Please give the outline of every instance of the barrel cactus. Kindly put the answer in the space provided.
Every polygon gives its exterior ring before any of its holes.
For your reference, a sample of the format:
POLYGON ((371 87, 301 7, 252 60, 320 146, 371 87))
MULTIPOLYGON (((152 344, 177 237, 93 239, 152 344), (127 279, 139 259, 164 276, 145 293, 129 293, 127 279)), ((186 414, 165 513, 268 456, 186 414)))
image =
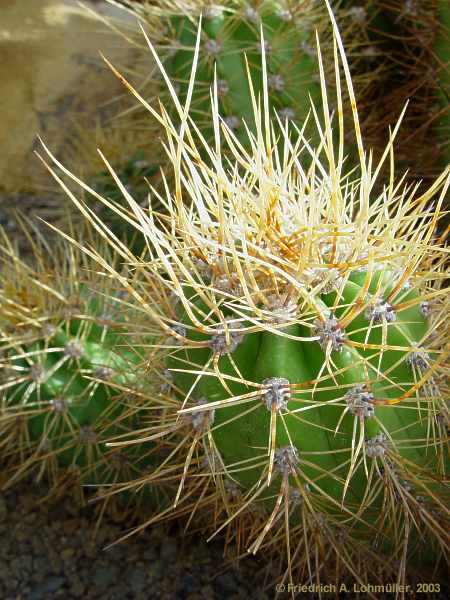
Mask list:
POLYGON ((270 1, 256 4, 234 3, 219 5, 193 3, 188 15, 172 16, 168 22, 169 35, 175 39, 168 44, 176 49, 166 63, 166 70, 176 84, 180 98, 186 98, 196 38, 196 26, 191 17, 203 7, 204 23, 202 34, 202 48, 191 105, 191 113, 210 140, 213 135, 209 91, 216 69, 220 110, 229 128, 235 131, 239 139, 247 139, 243 121, 253 127, 253 114, 244 57, 247 59, 255 88, 260 89, 262 82, 261 62, 260 23, 263 27, 268 65, 268 83, 273 105, 279 112, 282 119, 296 117, 303 124, 309 111, 308 95, 312 96, 317 104, 320 93, 320 86, 317 79, 316 58, 312 36, 314 23, 320 22, 318 12, 324 12, 311 2, 300 11, 290 11, 288 4, 270 1))
MULTIPOLYGON (((262 108, 253 100, 255 133, 248 153, 220 116, 218 77, 213 86, 214 145, 197 147, 191 126, 172 89, 182 126, 174 127, 166 112, 147 107, 168 132, 167 151, 174 168, 174 191, 165 200, 167 215, 143 210, 111 171, 134 216, 135 227, 147 237, 147 253, 135 259, 120 246, 122 255, 148 283, 138 291, 143 315, 137 328, 144 337, 159 330, 152 357, 153 370, 160 369, 161 392, 146 399, 154 415, 145 430, 110 439, 109 447, 136 445, 152 440, 172 439, 175 432, 184 432, 177 446, 147 480, 179 478, 174 506, 222 506, 214 510, 216 531, 233 528, 250 552, 262 551, 267 557, 286 555, 286 576, 294 582, 294 571, 321 582, 334 571, 362 582, 394 573, 400 583, 406 581, 409 564, 440 563, 447 559, 448 507, 448 329, 444 326, 449 303, 445 288, 446 249, 436 230, 450 182, 449 168, 422 194, 395 180, 393 150, 396 126, 380 163, 374 164, 364 148, 349 67, 336 23, 327 2, 337 45, 335 75, 339 92, 345 86, 350 100, 359 165, 345 168, 342 96, 330 97, 320 55, 319 60, 324 125, 317 119, 320 146, 314 149, 300 132, 301 146, 291 144, 288 129, 271 122, 266 56, 262 45, 262 108), (390 155, 391 174, 386 184, 376 186, 381 167, 390 155), (332 104, 337 105, 338 125, 332 130, 332 104), (278 135, 283 138, 283 161, 279 157, 278 135), (305 169, 301 154, 307 152, 311 167, 305 169), (226 143, 229 154, 223 159, 221 147, 226 143), (338 53, 346 80, 341 81, 338 53)), ((193 90, 199 47, 198 43, 189 85, 193 90)), ((55 164, 71 175, 46 148, 55 164)))
MULTIPOLYGON (((118 287, 93 269, 94 263, 76 249, 60 241, 51 248, 43 238, 34 241, 34 253, 26 258, 20 256, 5 235, 2 239, 2 270, 0 274, 0 335, 1 363, 0 444, 3 467, 3 486, 7 487, 31 472, 39 479, 45 476, 50 484, 51 494, 57 494, 73 482, 110 484, 137 474, 148 462, 157 447, 141 447, 139 455, 128 461, 135 466, 126 475, 122 472, 131 450, 114 451, 105 447, 105 438, 134 430, 139 424, 139 386, 134 372, 143 359, 142 353, 128 345, 123 333, 128 330, 131 306, 118 287)), ((106 251, 103 260, 112 260, 106 251)), ((83 489, 78 486, 78 492, 81 497, 83 489)), ((99 252, 99 239, 95 242, 99 252)))

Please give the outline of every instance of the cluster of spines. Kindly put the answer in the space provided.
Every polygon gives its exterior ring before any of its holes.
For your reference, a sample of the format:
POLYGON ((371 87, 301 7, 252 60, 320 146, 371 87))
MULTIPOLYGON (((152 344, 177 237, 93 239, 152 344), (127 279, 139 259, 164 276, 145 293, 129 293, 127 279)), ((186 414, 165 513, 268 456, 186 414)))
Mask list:
MULTIPOLYGON (((49 486, 49 498, 65 493, 71 485, 81 501, 84 497, 83 484, 113 484, 130 478, 148 467, 158 446, 142 447, 139 453, 132 455, 107 448, 105 442, 110 436, 128 433, 138 427, 141 410, 138 393, 143 383, 134 375, 143 359, 139 353, 128 346, 126 337, 120 336, 126 329, 131 306, 121 291, 113 287, 78 250, 58 241, 51 251, 43 237, 34 241, 34 253, 22 258, 4 234, 2 240, 2 271, 0 275, 0 441, 2 468, 2 487, 6 488, 31 474, 38 480, 45 478, 49 486)), ((96 239, 97 249, 102 243, 96 239)))

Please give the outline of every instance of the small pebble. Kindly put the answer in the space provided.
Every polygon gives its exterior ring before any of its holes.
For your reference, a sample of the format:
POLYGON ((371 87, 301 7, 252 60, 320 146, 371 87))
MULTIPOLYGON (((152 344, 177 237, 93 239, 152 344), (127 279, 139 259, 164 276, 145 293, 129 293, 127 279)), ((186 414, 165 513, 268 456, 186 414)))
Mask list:
POLYGON ((32 589, 27 599, 28 600, 46 600, 51 598, 51 594, 54 594, 64 583, 64 578, 52 576, 52 577, 47 578, 47 580, 41 584, 39 584, 32 589))

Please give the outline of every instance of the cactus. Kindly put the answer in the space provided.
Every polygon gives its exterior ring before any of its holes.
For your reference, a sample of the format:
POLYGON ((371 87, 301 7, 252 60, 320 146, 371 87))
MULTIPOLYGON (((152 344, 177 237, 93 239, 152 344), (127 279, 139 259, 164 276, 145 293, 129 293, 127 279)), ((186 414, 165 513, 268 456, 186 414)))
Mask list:
MULTIPOLYGON (((253 112, 247 75, 247 60, 254 89, 260 89, 262 85, 260 27, 263 32, 267 63, 268 85, 272 108, 283 122, 287 119, 304 128, 305 137, 310 140, 317 132, 312 114, 307 122, 311 97, 316 107, 320 106, 321 91, 317 64, 315 31, 321 35, 322 51, 327 57, 324 66, 332 75, 333 47, 325 5, 314 0, 307 0, 300 3, 289 0, 257 0, 249 2, 230 0, 215 3, 208 0, 189 0, 178 5, 163 0, 147 5, 130 0, 121 3, 145 25, 154 44, 158 47, 167 72, 171 78, 180 101, 185 104, 188 94, 188 83, 195 47, 197 18, 202 13, 204 18, 201 41, 201 48, 195 83, 190 100, 190 113, 201 133, 211 144, 214 137, 209 91, 216 69, 220 112, 227 125, 244 145, 249 145, 246 127, 254 131, 253 112)), ((368 108, 377 92, 376 82, 383 70, 380 54, 369 38, 369 31, 375 14, 370 4, 367 10, 361 5, 341 8, 341 2, 336 2, 335 8, 339 15, 352 57, 351 66, 356 85, 368 108)), ((316 136, 313 145, 317 146, 321 140, 316 136)), ((370 109, 366 115, 370 123, 370 109)), ((176 112, 172 111, 171 116, 176 119, 176 112)), ((291 128, 291 136, 295 135, 295 129, 291 128)), ((328 85, 334 85, 330 76, 328 85)))
MULTIPOLYGON (((225 6, 204 6, 204 23, 201 42, 202 48, 191 104, 191 114, 200 124, 203 133, 210 138, 213 134, 210 107, 209 90, 213 80, 214 68, 217 73, 220 110, 229 128, 235 131, 239 140, 246 138, 243 120, 253 128, 253 117, 245 65, 242 55, 246 55, 255 89, 260 89, 262 84, 261 62, 260 23, 263 28, 268 65, 268 83, 274 108, 278 111, 282 119, 296 117, 299 123, 304 123, 310 107, 308 96, 312 97, 316 105, 320 92, 319 82, 314 80, 316 63, 312 26, 318 16, 311 3, 296 14, 280 3, 266 2, 255 5, 225 6), (302 28, 298 25, 302 18, 302 28)), ((187 16, 173 16, 169 23, 170 33, 177 42, 178 49, 166 63, 167 72, 178 85, 180 98, 186 98, 196 36, 196 28, 187 16)))
MULTIPOLYGON (((125 121, 120 127, 113 122, 106 125, 98 123, 95 128, 79 125, 76 136, 72 144, 71 152, 66 153, 65 159, 73 164, 80 178, 89 182, 98 193, 109 199, 112 204, 124 204, 116 186, 112 183, 101 159, 96 151, 97 148, 108 149, 108 155, 124 185, 142 205, 146 207, 150 185, 157 184, 159 168, 158 164, 161 160, 159 145, 155 140, 154 133, 144 128, 136 130, 139 125, 134 118, 120 115, 125 121)), ((55 191, 48 210, 39 210, 39 216, 59 228, 65 229, 69 221, 74 227, 82 221, 78 211, 71 210, 72 204, 67 202, 65 194, 61 194, 59 186, 55 191), (55 207, 63 205, 64 213, 59 215, 55 207)), ((115 235, 126 241, 138 253, 143 249, 143 238, 121 218, 116 218, 113 211, 105 209, 97 204, 89 208, 99 210, 99 216, 108 223, 115 235)))
MULTIPOLYGON (((137 328, 144 337, 160 329, 153 360, 165 390, 147 400, 149 409, 164 409, 144 430, 107 443, 111 448, 182 435, 171 453, 145 480, 179 477, 176 509, 221 506, 214 511, 216 532, 232 528, 251 553, 261 549, 267 557, 286 553, 286 576, 293 582, 294 570, 318 582, 337 572, 363 583, 395 573, 398 583, 408 580, 410 563, 443 562, 448 556, 447 536, 449 520, 446 483, 448 468, 448 328, 444 327, 449 305, 445 287, 446 249, 435 231, 450 182, 450 172, 447 168, 422 195, 394 178, 393 146, 398 124, 378 165, 365 153, 349 68, 336 22, 327 1, 352 112, 360 162, 356 171, 345 167, 343 123, 333 133, 330 106, 334 100, 342 115, 341 96, 330 98, 319 54, 324 124, 318 132, 322 146, 312 149, 300 133, 312 166, 306 170, 299 159, 299 147, 289 143, 288 131, 270 127, 270 106, 265 54, 262 50, 263 109, 259 108, 250 82, 255 131, 251 152, 245 152, 230 129, 220 125, 218 86, 213 89, 214 144, 197 147, 188 119, 180 107, 181 130, 174 127, 165 110, 148 109, 167 131, 167 150, 174 169, 175 188, 165 201, 168 215, 143 210, 114 176, 134 215, 134 226, 146 235, 147 254, 134 263, 147 282, 148 293, 138 291, 143 315, 137 328), (382 164, 391 155, 391 175, 376 197, 374 191, 382 164), (284 138, 284 161, 280 160, 276 136, 284 138), (228 159, 222 159, 221 145, 228 144, 228 159)), ((53 162, 70 177, 77 179, 43 146, 53 162)), ((344 87, 336 57, 335 72, 338 90, 344 87)), ((133 255, 113 241, 127 263, 133 255)), ((190 81, 192 86, 198 57, 197 48, 190 81)), ((112 277, 120 274, 108 265, 112 277)))
MULTIPOLYGON (((116 169, 121 180, 132 193, 134 197, 142 197, 141 203, 145 206, 147 204, 146 199, 149 189, 146 178, 152 178, 156 173, 158 169, 156 165, 151 165, 145 161, 144 155, 144 151, 138 151, 125 161, 121 169, 116 169)), ((122 218, 117 217, 108 210, 102 210, 99 215, 105 220, 109 219, 109 225, 114 234, 125 242, 137 254, 142 253, 145 243, 143 238, 134 228, 129 226, 122 218)), ((120 193, 118 193, 117 186, 112 183, 108 172, 103 170, 98 172, 92 179, 91 184, 97 191, 101 195, 120 205, 122 198, 120 193)))
MULTIPOLYGON (((93 264, 80 252, 61 242, 51 249, 41 237, 34 241, 34 255, 26 261, 19 257, 9 239, 2 237, 2 260, 4 267, 0 275, 0 331, 1 365, 0 444, 4 465, 5 488, 32 471, 39 478, 46 476, 50 484, 50 494, 56 494, 75 477, 82 484, 108 484, 120 482, 148 467, 157 448, 155 444, 142 446, 136 455, 136 449, 127 448, 116 451, 106 448, 104 441, 111 436, 126 433, 138 428, 140 411, 138 391, 143 387, 137 380, 135 372, 143 357, 139 349, 129 347, 123 334, 130 326, 131 303, 123 296, 124 291, 115 289, 110 281, 93 270, 93 264), (134 467, 124 474, 127 463, 134 467)), ((112 261, 106 252, 102 259, 112 261)))

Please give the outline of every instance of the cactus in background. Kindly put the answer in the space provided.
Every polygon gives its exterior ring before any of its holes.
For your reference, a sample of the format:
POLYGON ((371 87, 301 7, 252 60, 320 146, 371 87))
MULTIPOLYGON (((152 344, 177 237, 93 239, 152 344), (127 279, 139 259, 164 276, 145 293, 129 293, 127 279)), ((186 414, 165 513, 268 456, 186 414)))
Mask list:
MULTIPOLYGON (((141 198, 140 202, 143 207, 148 205, 147 198, 149 191, 149 186, 147 183, 147 177, 150 181, 158 171, 158 166, 149 164, 145 159, 143 151, 139 151, 123 162, 122 168, 117 170, 118 175, 126 187, 132 194, 134 198, 141 198)), ((117 216, 109 210, 102 209, 99 214, 103 219, 108 220, 108 224, 114 234, 126 243, 136 254, 140 254, 143 250, 145 245, 145 241, 142 235, 140 234, 123 219, 117 216)), ((108 198, 111 201, 119 205, 123 205, 122 196, 118 190, 116 185, 112 182, 108 172, 103 170, 98 172, 92 179, 91 184, 97 191, 101 195, 108 198)))
MULTIPOLYGON (((298 2, 287 0, 259 0, 248 2, 229 0, 215 3, 208 0, 191 0, 178 4, 164 0, 146 5, 131 0, 122 3, 129 11, 138 16, 158 50, 180 100, 184 105, 188 94, 188 84, 195 47, 197 18, 201 13, 204 19, 202 31, 200 57, 190 103, 190 113, 201 133, 211 143, 214 138, 210 100, 210 89, 216 68, 220 112, 227 126, 244 145, 249 145, 245 124, 254 132, 253 109, 247 75, 246 56, 254 88, 258 90, 262 85, 260 28, 263 30, 267 65, 268 86, 272 109, 276 110, 282 122, 286 119, 293 121, 298 127, 305 127, 304 134, 309 141, 317 132, 313 115, 305 122, 311 107, 310 98, 318 109, 318 116, 323 118, 319 109, 321 95, 317 61, 315 31, 319 32, 322 42, 322 51, 326 56, 325 67, 331 75, 328 85, 334 85, 332 69, 333 59, 333 45, 325 4, 312 0, 298 2)), ((335 2, 335 8, 339 13, 344 39, 348 39, 354 83, 360 93, 360 100, 368 105, 367 118, 370 123, 371 105, 378 88, 375 84, 383 70, 380 54, 368 35, 376 13, 369 2, 367 8, 362 5, 341 8, 341 2, 335 2)), ((317 136, 312 143, 315 147, 321 142, 317 136)), ((292 127, 291 136, 296 134, 292 127)))
MULTIPOLYGON (((111 203, 123 206, 122 196, 112 182, 96 149, 108 149, 108 155, 120 179, 138 202, 144 207, 148 206, 148 195, 151 185, 157 185, 159 177, 159 163, 163 160, 159 142, 155 137, 155 132, 142 126, 137 122, 134 114, 127 116, 127 111, 122 111, 106 125, 98 122, 95 128, 79 123, 70 151, 65 154, 66 160, 71 163, 81 179, 89 182, 99 194, 109 199, 111 203)), ((67 202, 66 195, 62 194, 59 186, 53 190, 54 195, 51 203, 53 210, 39 211, 39 216, 60 229, 65 229, 69 221, 75 228, 80 221, 79 212, 72 210, 72 204, 67 202)), ((134 228, 130 228, 124 219, 116 217, 114 212, 96 203, 90 209, 97 210, 100 217, 107 222, 116 236, 124 240, 138 253, 143 249, 143 238, 134 228)))
POLYGON ((193 18, 203 8, 204 20, 201 42, 201 52, 191 104, 191 114, 205 135, 211 140, 213 133, 209 92, 216 68, 220 111, 228 127, 235 132, 240 141, 247 140, 244 122, 253 130, 253 113, 244 54, 247 58, 254 88, 259 90, 262 86, 260 25, 263 29, 268 68, 268 84, 273 106, 283 121, 287 118, 303 124, 310 109, 309 95, 318 106, 320 87, 317 76, 314 28, 323 12, 315 3, 309 2, 293 11, 288 4, 270 1, 251 4, 230 2, 220 6, 195 2, 190 7, 186 6, 187 16, 172 16, 168 22, 169 47, 173 49, 173 55, 165 63, 167 72, 177 86, 177 93, 182 101, 187 98, 188 85, 196 39, 196 27, 193 18))
MULTIPOLYGON (((20 258, 8 238, 3 234, 1 251, 2 269, 0 276, 0 334, 1 362, 0 444, 6 488, 29 472, 48 477, 53 495, 68 484, 68 479, 75 477, 82 483, 111 484, 126 479, 148 467, 157 448, 157 444, 143 445, 136 456, 136 448, 113 451, 105 447, 105 438, 139 429, 140 420, 139 389, 146 387, 137 378, 136 369, 143 361, 143 353, 138 348, 129 346, 125 335, 131 328, 133 308, 125 290, 115 289, 112 281, 93 269, 95 264, 77 249, 60 242, 51 247, 40 236, 33 244, 33 256, 26 261, 20 258), (124 471, 128 463, 132 465, 125 476, 124 471)), ((80 245, 94 243, 98 250, 101 243, 91 237, 80 241, 80 245)), ((111 264, 112 257, 105 252, 103 259, 111 264)))
MULTIPOLYGON (((174 168, 174 192, 165 199, 167 215, 143 210, 111 171, 134 216, 135 227, 147 237, 147 254, 138 260, 114 238, 111 244, 144 281, 126 281, 142 311, 134 329, 136 343, 159 330, 151 359, 155 375, 160 368, 161 392, 147 395, 143 404, 154 415, 146 427, 127 436, 112 435, 108 448, 126 447, 166 438, 174 447, 155 470, 138 483, 179 479, 175 502, 178 512, 219 503, 217 531, 233 528, 250 552, 261 550, 269 557, 286 552, 286 577, 295 582, 294 571, 315 581, 328 581, 330 572, 365 583, 395 573, 397 583, 408 581, 411 562, 416 569, 431 560, 438 565, 448 559, 448 355, 448 295, 445 288, 447 251, 435 231, 450 182, 448 167, 421 196, 412 188, 396 182, 393 170, 378 196, 373 193, 382 164, 392 152, 397 127, 379 165, 365 155, 351 79, 339 31, 330 12, 351 106, 360 163, 356 171, 344 162, 344 130, 342 121, 333 133, 330 108, 334 102, 342 115, 342 97, 331 98, 319 57, 324 123, 318 132, 322 146, 311 149, 300 132, 303 151, 290 144, 286 132, 270 128, 269 77, 263 76, 263 109, 253 102, 255 136, 251 151, 245 153, 230 128, 215 128, 212 148, 206 139, 197 146, 188 119, 179 108, 182 129, 174 127, 166 112, 147 107, 168 133, 167 151, 174 168), (285 156, 281 162, 275 136, 282 136, 285 156), (305 170, 300 152, 306 152, 312 167, 305 170), (227 159, 222 159, 221 144, 228 145, 227 159)), ((219 123, 219 89, 214 88, 212 116, 219 123)), ((127 280, 110 264, 101 266, 120 281, 127 280)), ((46 149, 51 159, 68 176, 78 180, 46 149)), ((337 90, 344 86, 336 63, 337 90)), ((92 213, 89 220, 99 228, 102 222, 92 213)), ((262 50, 262 73, 266 73, 265 54, 262 50)), ((191 83, 198 57, 195 53, 191 83)))

